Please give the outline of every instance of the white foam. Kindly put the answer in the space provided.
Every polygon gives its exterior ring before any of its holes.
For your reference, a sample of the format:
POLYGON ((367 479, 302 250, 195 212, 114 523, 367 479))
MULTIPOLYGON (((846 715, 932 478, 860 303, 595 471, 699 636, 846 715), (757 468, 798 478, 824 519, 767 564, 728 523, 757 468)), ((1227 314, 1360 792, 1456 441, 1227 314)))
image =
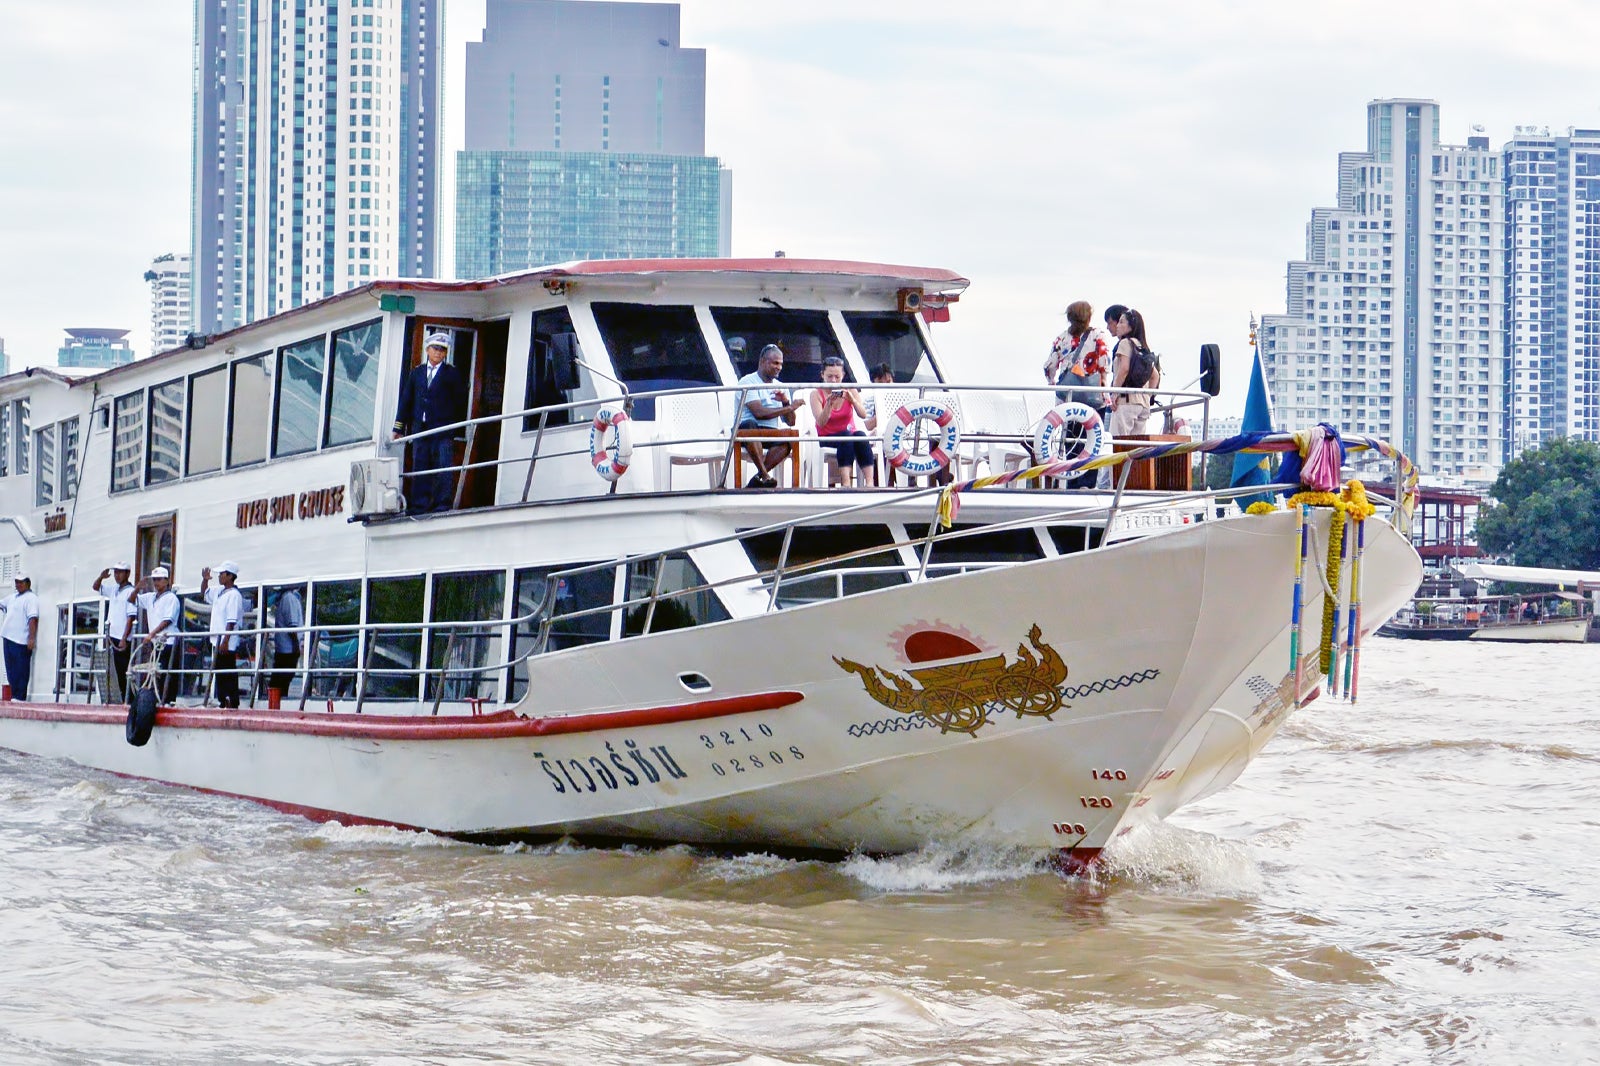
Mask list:
POLYGON ((882 858, 852 856, 840 864, 840 872, 868 887, 882 892, 943 891, 970 885, 1018 880, 1036 875, 1048 869, 1050 853, 1037 849, 965 847, 929 845, 914 852, 882 858))
POLYGON ((1127 880, 1163 887, 1173 887, 1208 896, 1241 897, 1257 895, 1265 884, 1260 869, 1245 845, 1209 834, 1162 823, 1140 826, 1105 849, 1096 868, 1097 878, 1127 880))
POLYGON ((332 844, 392 845, 415 848, 430 848, 471 847, 461 842, 426 831, 407 830, 394 827, 365 825, 350 826, 330 821, 319 825, 312 835, 316 839, 332 844))

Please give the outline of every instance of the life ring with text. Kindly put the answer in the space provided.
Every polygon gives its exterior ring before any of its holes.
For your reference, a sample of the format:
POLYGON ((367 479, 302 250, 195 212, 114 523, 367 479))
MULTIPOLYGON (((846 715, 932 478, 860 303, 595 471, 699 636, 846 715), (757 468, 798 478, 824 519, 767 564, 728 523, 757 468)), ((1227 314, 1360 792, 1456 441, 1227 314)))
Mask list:
POLYGON ((960 443, 960 430, 951 404, 935 399, 922 399, 903 404, 887 421, 883 440, 887 464, 912 476, 932 475, 948 467, 960 443), (922 422, 932 422, 932 430, 928 435, 928 450, 924 455, 912 451, 911 446, 918 438, 915 428, 922 422))
POLYGON ((1104 440, 1104 424, 1099 414, 1094 408, 1079 402, 1064 402, 1056 406, 1044 416, 1036 433, 1034 443, 1037 462, 1044 463, 1094 457, 1100 453, 1104 440), (1057 455, 1056 448, 1061 448, 1061 455, 1057 455))
POLYGON ((617 482, 628 469, 632 455, 631 420, 628 414, 620 408, 602 405, 595 415, 591 425, 590 442, 591 462, 597 473, 608 482, 617 482), (608 430, 611 436, 611 445, 607 445, 608 430))

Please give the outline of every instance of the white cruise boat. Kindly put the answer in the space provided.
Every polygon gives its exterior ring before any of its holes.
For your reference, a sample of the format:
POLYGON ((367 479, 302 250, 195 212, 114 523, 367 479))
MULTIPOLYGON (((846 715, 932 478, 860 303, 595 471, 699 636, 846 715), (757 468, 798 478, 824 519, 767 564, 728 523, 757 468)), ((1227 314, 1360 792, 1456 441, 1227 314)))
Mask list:
MULTIPOLYGON (((74 379, 41 368, 0 378, 0 581, 25 568, 42 603, 29 702, 0 702, 0 746, 130 776, 232 795, 315 817, 426 829, 469 838, 549 836, 883 853, 969 840, 1058 850, 1070 866, 1090 862, 1113 836, 1231 782, 1292 711, 1318 693, 1315 625, 1292 627, 1301 537, 1295 512, 1249 515, 1187 486, 1190 456, 1113 464, 1106 489, 1066 489, 1058 458, 1110 446, 1049 391, 952 381, 933 348, 925 320, 946 312, 968 283, 945 269, 780 259, 582 262, 473 282, 378 282, 128 366, 74 379), (729 438, 743 377, 769 342, 785 350, 784 382, 804 394, 832 355, 883 416, 876 447, 895 483, 843 489, 803 407, 775 490, 744 490, 751 469, 729 438), (107 700, 102 598, 90 587, 103 568, 129 558, 142 588, 156 566, 170 566, 183 603, 183 649, 147 743, 133 745, 127 705, 107 700), (458 428, 452 509, 407 515, 404 446, 389 439, 402 378, 438 331, 470 386, 469 419, 458 428), (236 559, 247 608, 239 710, 215 706, 200 573, 236 559), (274 666, 273 631, 293 628, 306 654, 274 666), (907 475, 950 466, 955 492, 907 475), (277 607, 292 592, 304 622, 278 626, 277 607), (883 363, 894 383, 866 384, 883 363)), ((1405 536, 1381 519, 1364 523, 1358 635, 1346 654, 1412 595, 1422 569, 1405 536)), ((1207 393, 1163 390, 1158 402, 1203 422, 1207 393)), ((1303 576, 1304 618, 1319 619, 1326 576, 1303 576)), ((1327 543, 1330 510, 1314 511, 1311 543, 1327 543)))

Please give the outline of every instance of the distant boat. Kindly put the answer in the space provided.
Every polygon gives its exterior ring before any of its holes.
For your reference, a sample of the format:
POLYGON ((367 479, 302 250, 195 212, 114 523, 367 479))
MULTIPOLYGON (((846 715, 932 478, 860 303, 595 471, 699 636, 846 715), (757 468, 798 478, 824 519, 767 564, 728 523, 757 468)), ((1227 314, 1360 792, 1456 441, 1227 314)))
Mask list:
POLYGON ((1594 616, 1586 597, 1576 593, 1554 592, 1541 594, 1467 598, 1415 599, 1378 630, 1378 635, 1403 639, 1520 642, 1582 643, 1588 640, 1594 616))

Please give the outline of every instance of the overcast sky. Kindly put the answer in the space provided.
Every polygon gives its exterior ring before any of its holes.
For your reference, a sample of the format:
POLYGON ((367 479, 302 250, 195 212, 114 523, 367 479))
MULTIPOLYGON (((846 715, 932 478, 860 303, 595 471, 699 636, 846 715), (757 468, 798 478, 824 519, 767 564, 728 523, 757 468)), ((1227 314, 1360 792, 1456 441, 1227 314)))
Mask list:
MULTIPOLYGON (((1225 408, 1243 408, 1248 316, 1283 310, 1285 261, 1302 254, 1310 208, 1334 202, 1337 152, 1365 147, 1365 103, 1376 97, 1428 97, 1442 103, 1444 141, 1461 144, 1477 124, 1498 148, 1518 125, 1600 128, 1600 4, 1592 0, 1450 0, 1337 0, 1317 5, 1251 0, 884 2, 877 0, 682 0, 682 44, 708 50, 707 149, 734 170, 733 254, 852 258, 952 268, 973 283, 935 339, 957 371, 997 381, 1032 382, 1071 299, 1139 306, 1172 382, 1194 376, 1200 343, 1220 342, 1226 361, 1225 408)), ((52 363, 65 326, 126 327, 139 354, 149 353, 148 289, 141 277, 154 255, 189 248, 193 0, 0 0, 0 317, 0 332, 14 365, 52 363)), ((456 143, 464 43, 481 35, 483 0, 447 0, 446 114, 456 143)))

